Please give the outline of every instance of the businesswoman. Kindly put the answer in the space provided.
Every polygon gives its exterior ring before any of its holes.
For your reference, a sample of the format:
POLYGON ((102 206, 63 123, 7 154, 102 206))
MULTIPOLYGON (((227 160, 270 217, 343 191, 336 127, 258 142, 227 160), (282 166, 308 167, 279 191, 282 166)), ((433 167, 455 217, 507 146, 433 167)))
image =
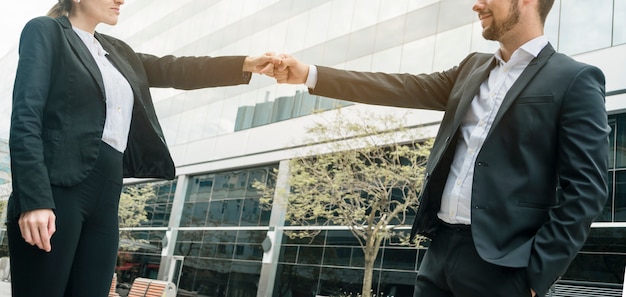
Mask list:
POLYGON ((175 175, 174 165, 157 119, 148 87, 172 87, 182 89, 192 89, 249 83, 251 72, 259 73, 270 72, 279 60, 269 54, 257 57, 161 57, 136 53, 123 41, 95 32, 98 23, 116 25, 123 0, 61 0, 49 11, 49 16, 36 18, 26 24, 20 39, 18 67, 14 87, 10 137, 11 164, 13 189, 9 202, 7 223, 11 263, 13 297, 107 296, 113 273, 118 245, 118 202, 124 177, 148 177, 172 179, 175 175))

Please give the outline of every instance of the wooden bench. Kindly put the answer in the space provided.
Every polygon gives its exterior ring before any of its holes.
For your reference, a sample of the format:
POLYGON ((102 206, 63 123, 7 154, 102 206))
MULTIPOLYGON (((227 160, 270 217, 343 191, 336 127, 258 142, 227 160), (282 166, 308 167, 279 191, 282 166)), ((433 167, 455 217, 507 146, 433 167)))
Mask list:
POLYGON ((120 297, 120 295, 116 293, 117 280, 117 276, 114 272, 112 282, 110 287, 110 291, 109 292, 108 297, 120 297))
POLYGON ((173 283, 165 281, 145 278, 136 278, 133 283, 129 292, 128 297, 175 297, 177 292, 176 287, 173 283))

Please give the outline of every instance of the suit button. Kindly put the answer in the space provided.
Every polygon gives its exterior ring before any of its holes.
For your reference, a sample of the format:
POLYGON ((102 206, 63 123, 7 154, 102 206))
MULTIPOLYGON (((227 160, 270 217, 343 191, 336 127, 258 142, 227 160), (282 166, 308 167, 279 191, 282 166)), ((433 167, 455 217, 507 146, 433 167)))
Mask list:
POLYGON ((482 162, 477 162, 476 166, 477 165, 479 167, 483 166, 485 164, 482 162))

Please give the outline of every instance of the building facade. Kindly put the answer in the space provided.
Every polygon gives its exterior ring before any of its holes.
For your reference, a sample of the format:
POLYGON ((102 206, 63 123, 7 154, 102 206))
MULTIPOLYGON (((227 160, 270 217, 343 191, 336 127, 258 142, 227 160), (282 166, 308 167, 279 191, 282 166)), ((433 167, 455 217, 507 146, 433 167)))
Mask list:
MULTIPOLYGON (((372 112, 402 116, 409 127, 422 127, 425 137, 433 137, 443 114, 437 112, 361 105, 310 95, 304 86, 276 85, 271 78, 255 75, 249 85, 189 91, 152 89, 156 109, 177 167, 177 178, 172 181, 126 180, 128 185, 151 183, 158 194, 147 203, 148 221, 137 227, 124 229, 141 241, 119 251, 118 282, 130 282, 137 276, 167 279, 176 283, 182 296, 340 296, 360 292, 364 254, 349 230, 341 226, 325 227, 315 239, 299 240, 283 236, 283 230, 300 228, 296 226, 284 226, 284 209, 275 205, 271 210, 260 207, 259 194, 251 185, 256 181, 270 183, 284 189, 289 188, 281 177, 289 173, 286 160, 300 155, 306 129, 313 121, 335 116, 337 106, 347 113, 372 112)), ((245 0, 136 0, 125 3, 118 26, 98 28, 100 32, 112 35, 126 41, 137 51, 160 55, 257 55, 268 51, 289 53, 308 63, 355 70, 391 72, 426 73, 453 67, 472 51, 495 52, 498 44, 483 40, 480 26, 470 0, 313 0, 306 1, 280 0, 253 1, 245 0)), ((589 240, 561 281, 610 288, 622 287, 626 260, 626 79, 626 0, 603 0, 591 1, 557 0, 546 24, 546 35, 556 49, 578 60, 600 67, 607 77, 607 108, 612 129, 610 157, 611 192, 605 210, 594 224, 589 240)), ((387 240, 381 250, 376 263, 373 289, 377 296, 411 296, 414 282, 425 249, 402 246, 387 240)), ((0 59, 0 68, 14 70, 17 54, 13 53, 0 59)), ((1 87, 2 98, 10 98, 10 88, 1 87)), ((1 78, 3 87, 12 83, 13 77, 1 78)))

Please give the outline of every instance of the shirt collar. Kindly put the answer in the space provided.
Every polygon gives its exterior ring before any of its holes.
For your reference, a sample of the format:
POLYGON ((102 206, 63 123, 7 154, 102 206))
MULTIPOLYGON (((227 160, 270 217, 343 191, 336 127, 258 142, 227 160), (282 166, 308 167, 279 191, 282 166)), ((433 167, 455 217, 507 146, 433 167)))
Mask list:
POLYGON ((73 26, 72 28, 80 38, 86 46, 90 52, 94 55, 97 55, 102 57, 109 53, 104 50, 104 49, 98 40, 92 34, 88 32, 73 26))
MULTIPOLYGON (((542 49, 548 44, 548 38, 544 35, 535 38, 527 42, 514 51, 509 61, 513 60, 517 60, 516 57, 520 55, 521 52, 524 52, 530 59, 535 58, 539 55, 542 49)), ((502 58, 500 50, 497 50, 495 54, 496 58, 501 65, 506 63, 502 58)))

